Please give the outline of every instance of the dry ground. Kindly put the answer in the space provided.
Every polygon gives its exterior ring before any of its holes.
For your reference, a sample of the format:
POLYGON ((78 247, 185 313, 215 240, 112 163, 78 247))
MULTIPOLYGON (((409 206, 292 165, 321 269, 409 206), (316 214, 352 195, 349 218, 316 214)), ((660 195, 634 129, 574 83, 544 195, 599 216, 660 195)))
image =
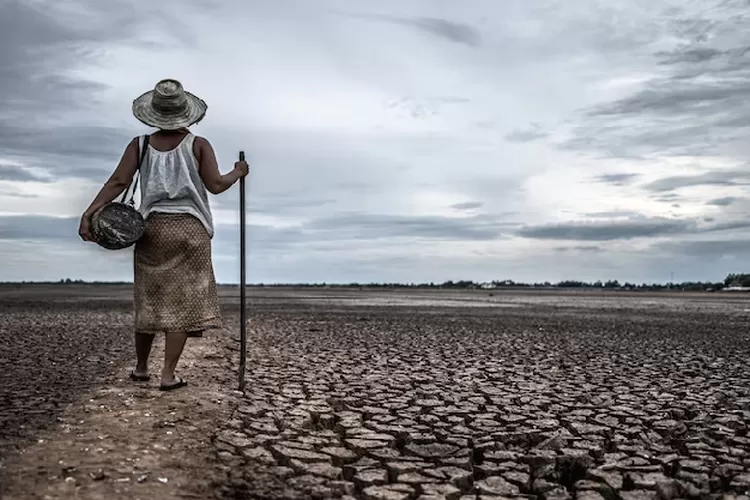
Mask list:
POLYGON ((246 394, 238 395, 232 367, 236 362, 236 289, 224 289, 228 328, 192 345, 183 370, 193 383, 183 392, 168 395, 130 383, 126 378, 130 345, 128 289, 61 288, 24 290, 0 296, 0 329, 14 340, 0 352, 0 441, 4 447, 8 498, 208 498, 483 498, 732 498, 750 490, 750 385, 748 315, 750 300, 728 295, 489 293, 252 290, 246 394))
MULTIPOLYGON (((155 343, 151 366, 152 382, 135 384, 127 377, 132 364, 131 306, 127 288, 36 287, 0 292, 0 327, 4 335, 0 350, 0 492, 0 499, 69 498, 111 499, 128 498, 208 498, 212 496, 213 449, 212 438, 217 422, 226 419, 236 405, 237 393, 232 391, 231 352, 233 329, 212 332, 203 339, 190 340, 178 370, 189 382, 189 389, 171 393, 158 392, 157 387, 163 348, 162 338, 155 343)), ((231 308, 226 311, 228 323, 236 325, 231 308)))

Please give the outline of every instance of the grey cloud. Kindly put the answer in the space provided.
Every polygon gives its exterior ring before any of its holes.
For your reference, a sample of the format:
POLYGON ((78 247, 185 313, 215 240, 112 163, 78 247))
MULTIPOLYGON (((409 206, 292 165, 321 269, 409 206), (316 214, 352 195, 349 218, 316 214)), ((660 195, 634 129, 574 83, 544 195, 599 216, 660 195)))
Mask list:
POLYGON ((82 158, 100 158, 104 155, 119 155, 133 136, 126 131, 118 128, 85 124, 74 124, 67 126, 26 125, 9 123, 0 123, 0 147, 12 154, 28 154, 35 150, 43 154, 82 158), (114 154, 111 148, 117 144, 117 150, 114 154))
POLYGON ((0 163, 0 181, 29 182, 34 182, 45 181, 46 178, 37 175, 24 168, 13 165, 8 165, 0 163))
POLYGON ((78 229, 79 219, 70 217, 61 218, 55 217, 25 215, 21 216, 0 216, 0 240, 73 240, 78 238, 78 229))
MULTIPOLYGON (((127 32, 127 23, 117 16, 117 7, 104 19, 90 23, 82 22, 76 27, 55 17, 45 9, 37 9, 24 2, 12 0, 3 4, 3 14, 0 19, 0 85, 0 155, 15 157, 22 163, 43 166, 33 159, 48 157, 48 164, 61 165, 61 169, 76 169, 76 160, 70 158, 50 160, 49 156, 69 154, 77 149, 96 150, 108 139, 97 134, 74 134, 75 123, 68 122, 65 126, 50 126, 50 118, 64 115, 70 109, 83 110, 103 87, 85 80, 67 77, 62 73, 76 67, 79 62, 91 60, 97 55, 86 48, 102 40, 122 36, 127 32)), ((17 180, 38 180, 31 177, 16 173, 17 180)), ((10 175, 4 168, 2 175, 10 175)), ((80 11, 90 13, 87 7, 80 11)))
POLYGON ((529 142, 547 137, 549 134, 542 130, 540 126, 536 124, 532 124, 531 128, 523 129, 516 129, 506 135, 505 139, 510 142, 521 143, 529 142))
POLYGON ((485 204, 481 202, 462 202, 464 203, 459 203, 451 205, 451 208, 458 210, 471 210, 481 208, 485 204))
POLYGON ((596 241, 603 241, 660 236, 683 233, 691 227, 691 223, 687 221, 663 218, 643 218, 632 220, 596 221, 590 222, 576 222, 531 226, 527 226, 519 230, 518 234, 523 237, 537 239, 596 241))
POLYGON ((727 196, 729 197, 724 197, 713 199, 707 202, 708 205, 719 206, 728 206, 738 201, 742 200, 742 198, 727 196))
MULTIPOLYGON (((255 193, 249 191, 247 201, 247 210, 249 214, 256 214, 280 216, 294 214, 306 213, 310 210, 337 203, 334 198, 326 198, 312 197, 303 193, 255 193)), ((229 197, 220 195, 211 197, 211 205, 216 209, 223 209, 236 210, 238 206, 238 197, 229 197)))
MULTIPOLYGON (((114 164, 129 138, 124 131, 78 123, 74 118, 66 118, 72 109, 78 115, 96 107, 98 93, 109 87, 86 79, 85 73, 75 77, 69 76, 82 65, 95 64, 107 54, 98 48, 104 43, 123 41, 136 48, 157 43, 163 46, 190 43, 189 36, 179 34, 179 26, 170 14, 171 0, 161 2, 147 16, 127 3, 74 0, 65 3, 66 9, 58 10, 58 6, 40 8, 21 0, 5 0, 0 17, 0 150, 0 155, 13 157, 25 165, 50 168, 50 176, 101 177, 114 168, 114 164), (138 35, 144 23, 156 18, 160 19, 159 41, 140 42, 138 35)), ((189 9, 197 0, 183 7, 189 9)))
MULTIPOLYGON (((286 251, 293 251, 301 246, 306 248, 314 242, 314 238, 305 233, 303 229, 298 227, 288 228, 276 228, 268 226, 255 224, 246 224, 246 236, 247 246, 255 253, 271 254, 286 251)), ((216 230, 213 245, 217 254, 222 255, 237 255, 239 251, 239 232, 237 227, 224 224, 218 224, 216 230)))
POLYGON ((480 32, 474 27, 470 25, 462 23, 434 17, 424 17, 404 18, 382 15, 358 15, 353 17, 393 23, 417 29, 428 34, 456 43, 474 47, 480 46, 482 42, 482 38, 480 32))
POLYGON ((404 24, 413 26, 426 32, 453 42, 474 47, 481 45, 482 38, 477 29, 472 26, 439 18, 422 17, 403 21, 404 24))
MULTIPOLYGON (((583 111, 579 116, 571 138, 560 145, 564 148, 590 152, 594 154, 604 152, 615 157, 628 155, 691 156, 733 154, 739 159, 742 155, 735 149, 729 154, 728 145, 744 140, 746 126, 750 121, 750 88, 746 84, 750 69, 750 34, 746 28, 747 3, 743 1, 708 0, 710 7, 698 11, 687 5, 664 15, 663 19, 669 19, 659 28, 659 37, 665 40, 678 39, 678 46, 674 50, 657 52, 650 55, 654 63, 650 70, 652 75, 634 92, 618 100, 602 102, 583 111)), ((650 69, 640 66, 641 73, 650 69)))
POLYGON ((710 226, 702 228, 701 230, 695 232, 706 232, 704 233, 727 231, 742 229, 742 230, 750 228, 750 221, 741 220, 732 221, 720 222, 710 226))
POLYGON ((593 218, 606 218, 608 219, 622 217, 637 217, 641 215, 636 212, 632 211, 605 211, 601 212, 592 212, 584 214, 586 217, 593 218))
POLYGON ((349 181, 351 182, 342 182, 334 183, 333 186, 334 188, 348 191, 368 192, 373 190, 373 186, 364 182, 349 181))
POLYGON ((343 213, 337 215, 316 219, 306 225, 306 230, 332 232, 342 239, 371 239, 395 237, 409 237, 448 240, 469 240, 486 241, 501 238, 512 225, 489 216, 481 215, 471 217, 453 218, 437 216, 408 216, 361 213, 343 213))
MULTIPOLYGON (((247 244, 253 253, 274 255, 280 252, 310 252, 322 249, 347 249, 353 256, 371 250, 373 243, 402 238, 445 241, 465 240, 488 241, 504 238, 515 225, 486 216, 480 216, 457 219, 435 216, 405 216, 358 213, 344 213, 326 217, 316 218, 294 227, 275 228, 266 226, 247 225, 247 244)), ((236 256, 239 249, 237 230, 234 226, 219 224, 216 228, 215 246, 216 255, 236 256)))
POLYGON ((729 81, 717 83, 706 83, 698 86, 693 82, 679 82, 673 79, 665 81, 652 83, 650 87, 639 92, 634 95, 606 105, 602 105, 590 112, 591 117, 602 116, 639 114, 650 114, 663 116, 664 113, 672 113, 679 116, 691 111, 696 112, 710 112, 714 113, 724 110, 732 102, 744 101, 750 93, 750 89, 738 82, 729 81))
POLYGON ((85 91, 91 89, 85 81, 75 82, 55 72, 72 65, 76 57, 80 57, 80 43, 88 40, 36 9, 16 0, 3 5, 3 14, 0 18, 0 45, 3 49, 0 53, 0 86, 3 90, 0 96, 0 123, 12 121, 22 123, 46 118, 47 114, 63 105, 69 105, 85 95, 85 91), (56 64, 49 64, 54 59, 56 64))
MULTIPOLYGON (((62 42, 74 41, 77 37, 63 26, 30 5, 26 2, 10 0, 3 3, 3 16, 0 20, 0 44, 6 49, 0 54, 5 64, 14 56, 30 53, 32 49, 62 42), (33 31, 28 30, 33 27, 33 31)), ((3 64, 4 69, 9 68, 3 64)))
POLYGON ((31 199, 32 198, 39 198, 39 196, 34 194, 29 194, 25 193, 15 190, 8 190, 0 188, 0 196, 6 197, 31 199))
POLYGON ((631 173, 617 173, 613 174, 605 174, 597 176, 595 179, 597 182, 611 184, 619 186, 623 186, 628 184, 639 176, 639 174, 631 173))
POLYGON ((750 239, 743 239, 710 240, 686 241, 672 241, 659 243, 653 247, 662 252, 674 255, 682 255, 704 259, 716 258, 727 256, 741 256, 746 257, 750 256, 750 239))
POLYGON ((697 63, 709 61, 721 56, 724 52, 712 48, 704 47, 698 47, 685 50, 663 51, 655 53, 661 59, 660 64, 668 65, 686 63, 697 63))
POLYGON ((671 193, 670 192, 662 194, 658 196, 651 197, 653 199, 660 202, 668 203, 682 198, 681 196, 675 193, 671 193))
POLYGON ((706 133, 711 124, 707 120, 705 125, 684 125, 684 123, 697 123, 700 117, 686 114, 685 121, 675 120, 671 124, 658 123, 648 117, 634 117, 630 120, 620 116, 598 119, 594 117, 587 118, 584 123, 575 128, 574 137, 557 144, 563 150, 584 151, 595 157, 635 160, 641 160, 646 156, 708 156, 720 154, 719 147, 739 138, 737 131, 718 131, 714 129, 712 134, 706 133), (626 123, 633 120, 637 123, 626 123))
POLYGON ((74 105, 78 110, 91 101, 91 93, 101 89, 100 85, 81 79, 75 79, 65 76, 66 72, 82 62, 94 60, 99 54, 96 48, 97 44, 106 40, 127 39, 137 45, 137 40, 130 39, 134 24, 138 19, 138 12, 119 4, 102 4, 93 0, 73 1, 67 3, 76 13, 76 23, 70 23, 70 19, 62 18, 52 9, 35 8, 28 2, 17 0, 7 0, 3 5, 3 14, 0 18, 0 46, 4 47, 0 54, 0 88, 4 89, 0 97, 1 116, 7 118, 11 116, 26 123, 36 120, 42 123, 57 110, 74 105))
POLYGON ((713 186, 737 186, 750 184, 750 173, 743 170, 724 170, 707 172, 703 174, 674 176, 666 177, 649 183, 644 186, 647 190, 658 192, 670 191, 681 188, 706 185, 713 186))
POLYGON ((27 165, 45 169, 45 176, 54 179, 66 177, 88 179, 102 179, 107 177, 114 169, 122 153, 133 135, 119 129, 82 125, 73 125, 65 127, 24 127, 0 122, 0 152, 20 159, 27 165))
POLYGON ((580 245, 576 246, 567 246, 554 248, 556 252, 567 253, 571 252, 574 253, 578 252, 591 253, 598 253, 606 251, 603 247, 596 245, 580 245))
POLYGON ((750 221, 740 220, 728 220, 717 222, 712 219, 683 219, 659 217, 648 217, 640 216, 627 219, 618 219, 587 221, 578 221, 523 227, 516 232, 520 236, 533 239, 554 240, 607 241, 698 234, 706 234, 750 228, 750 221))

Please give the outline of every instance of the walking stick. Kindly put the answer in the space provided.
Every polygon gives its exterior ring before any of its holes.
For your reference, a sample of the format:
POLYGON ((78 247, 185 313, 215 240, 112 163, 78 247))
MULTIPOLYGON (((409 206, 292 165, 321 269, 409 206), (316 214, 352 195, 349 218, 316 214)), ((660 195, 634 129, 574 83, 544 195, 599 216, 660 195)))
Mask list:
MULTIPOLYGON (((240 335, 241 345, 239 375, 239 390, 244 392, 245 384, 246 358, 246 346, 247 342, 246 333, 246 308, 245 304, 246 298, 246 288, 245 284, 246 278, 246 240, 245 235, 246 229, 245 190, 245 176, 240 178, 240 335)), ((245 161, 245 156, 244 151, 239 151, 239 161, 245 161)))

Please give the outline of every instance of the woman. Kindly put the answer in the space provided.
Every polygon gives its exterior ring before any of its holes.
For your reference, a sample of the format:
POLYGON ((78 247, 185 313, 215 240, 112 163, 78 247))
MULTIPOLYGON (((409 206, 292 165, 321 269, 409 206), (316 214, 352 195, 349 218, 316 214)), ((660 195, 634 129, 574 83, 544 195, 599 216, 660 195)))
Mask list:
POLYGON ((135 138, 128 144, 116 169, 81 218, 79 234, 86 241, 94 241, 91 226, 91 215, 121 194, 130 184, 139 166, 141 142, 147 150, 139 174, 141 201, 139 210, 146 221, 145 234, 135 245, 134 261, 135 341, 137 364, 129 376, 136 381, 149 381, 148 360, 155 333, 165 333, 165 354, 160 390, 173 390, 188 385, 183 378, 176 376, 175 369, 188 337, 201 337, 204 330, 222 326, 211 254, 211 240, 214 234, 213 221, 207 193, 220 194, 249 172, 247 162, 236 162, 232 171, 222 175, 219 171, 213 147, 205 138, 194 136, 187 128, 202 120, 206 112, 206 103, 184 89, 177 80, 167 79, 158 82, 155 88, 134 100, 133 113, 138 120, 159 130, 144 138, 135 138))

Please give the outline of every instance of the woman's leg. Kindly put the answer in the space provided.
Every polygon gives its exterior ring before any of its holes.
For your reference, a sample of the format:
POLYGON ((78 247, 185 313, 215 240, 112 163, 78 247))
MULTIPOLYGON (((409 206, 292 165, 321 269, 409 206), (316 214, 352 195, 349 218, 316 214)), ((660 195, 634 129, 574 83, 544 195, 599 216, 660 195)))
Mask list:
POLYGON ((149 334, 135 333, 135 346, 137 358, 137 364, 134 373, 137 376, 144 377, 148 375, 148 362, 154 338, 154 334, 149 334))
POLYGON ((162 386, 167 386, 174 385, 177 381, 175 375, 175 370, 186 342, 188 335, 187 333, 167 333, 165 336, 165 356, 161 382, 162 386))

